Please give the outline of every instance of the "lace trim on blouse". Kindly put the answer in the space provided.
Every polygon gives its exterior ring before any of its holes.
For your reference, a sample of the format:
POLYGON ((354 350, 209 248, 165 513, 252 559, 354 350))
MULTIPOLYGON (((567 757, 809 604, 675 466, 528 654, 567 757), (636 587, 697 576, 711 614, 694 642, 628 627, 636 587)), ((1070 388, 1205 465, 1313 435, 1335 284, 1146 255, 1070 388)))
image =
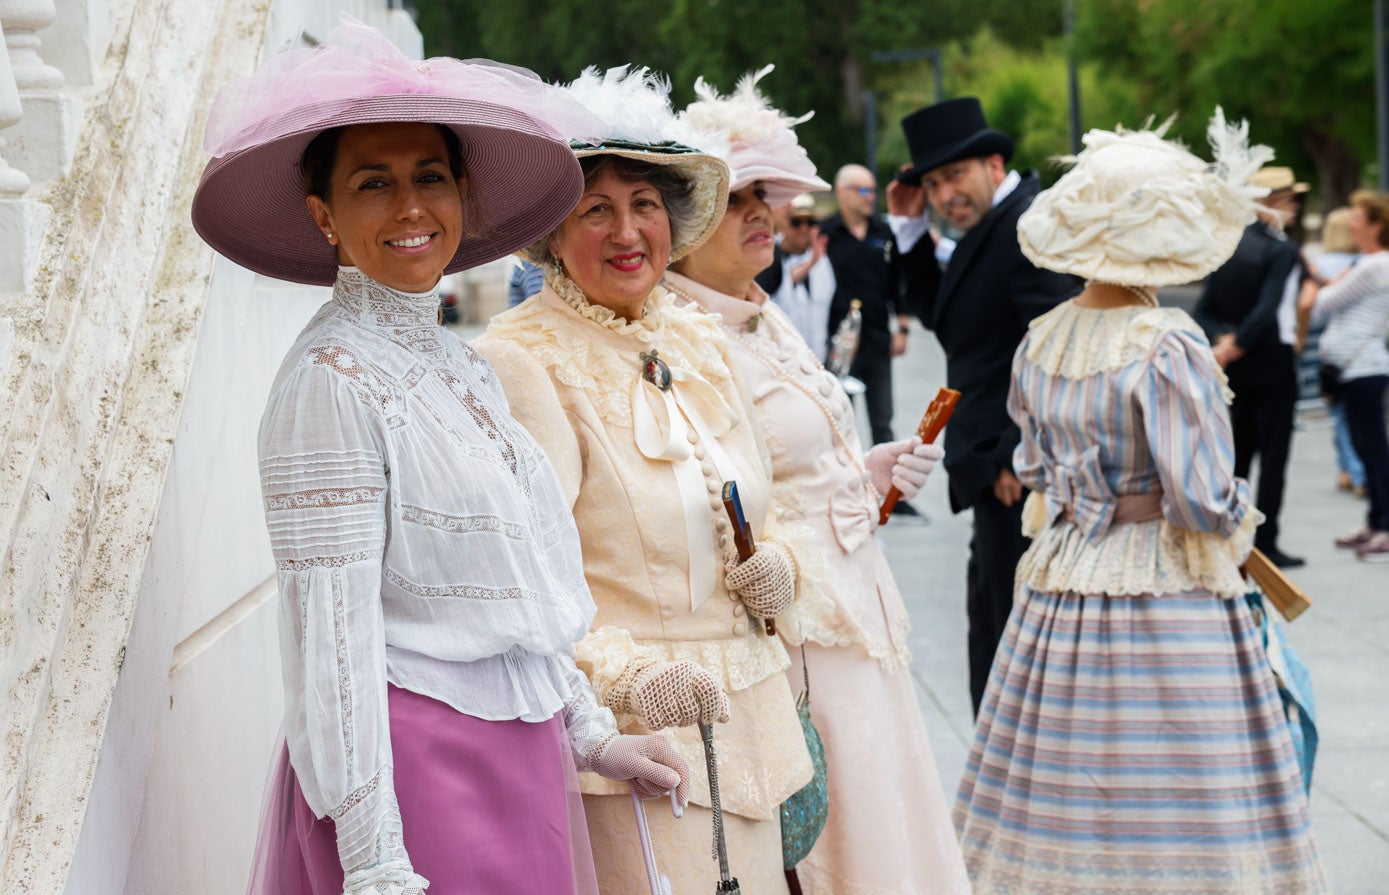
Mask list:
POLYGON ((1016 580, 1035 591, 1054 593, 1064 592, 1116 596, 1157 595, 1207 591, 1226 599, 1240 598, 1250 589, 1237 570, 1252 549, 1255 531, 1265 516, 1249 506, 1235 531, 1227 538, 1175 526, 1165 519, 1112 526, 1097 542, 1088 538, 1081 527, 1071 524, 1046 525, 1045 497, 1035 491, 1028 496, 1023 513, 1023 534, 1035 540, 1018 564, 1016 580))
MULTIPOLYGON (((1148 358, 1163 335, 1173 329, 1200 333, 1199 326, 1181 309, 1138 306, 1104 309, 1086 308, 1069 299, 1030 323, 1026 358, 1046 373, 1068 379, 1077 380, 1124 367, 1148 358)), ((1221 389, 1227 403, 1233 399, 1224 372, 1219 371, 1221 389)))
POLYGON ((716 321, 686 314, 666 315, 674 300, 664 286, 657 286, 648 298, 641 321, 624 321, 607 308, 591 304, 573 281, 556 273, 549 273, 545 288, 586 320, 638 343, 626 354, 599 343, 581 329, 566 325, 539 302, 528 302, 493 319, 487 337, 511 341, 539 360, 562 385, 584 391, 605 423, 632 429, 631 385, 640 374, 640 353, 655 347, 669 364, 692 370, 722 394, 734 394, 732 374, 715 351, 687 353, 680 346, 698 347, 718 338, 716 321))

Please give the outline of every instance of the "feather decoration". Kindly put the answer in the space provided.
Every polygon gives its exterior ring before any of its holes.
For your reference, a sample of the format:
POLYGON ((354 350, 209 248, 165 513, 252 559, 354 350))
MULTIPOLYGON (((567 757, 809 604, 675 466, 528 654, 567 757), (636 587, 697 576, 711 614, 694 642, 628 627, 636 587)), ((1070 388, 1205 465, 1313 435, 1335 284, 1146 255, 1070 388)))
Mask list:
POLYGON ((684 114, 695 128, 704 131, 726 133, 730 142, 752 144, 772 139, 782 130, 792 128, 811 119, 815 113, 811 112, 799 117, 791 117, 772 106, 770 102, 757 88, 758 82, 773 70, 775 65, 770 64, 742 76, 731 94, 722 97, 717 89, 702 77, 696 78, 695 89, 698 99, 687 108, 684 114))
POLYGON ((564 88, 572 97, 605 122, 608 128, 605 138, 644 143, 658 143, 672 138, 670 132, 675 116, 669 100, 670 83, 667 78, 647 68, 622 65, 604 71, 592 66, 585 69, 577 79, 564 88))
POLYGON ((1236 124, 1227 123, 1222 107, 1217 105, 1208 127, 1207 136, 1214 155, 1212 170, 1222 180, 1251 199, 1261 198, 1269 193, 1267 189, 1250 185, 1249 181, 1256 172, 1274 158, 1274 151, 1266 145, 1249 145, 1249 126, 1247 120, 1241 120, 1236 124))

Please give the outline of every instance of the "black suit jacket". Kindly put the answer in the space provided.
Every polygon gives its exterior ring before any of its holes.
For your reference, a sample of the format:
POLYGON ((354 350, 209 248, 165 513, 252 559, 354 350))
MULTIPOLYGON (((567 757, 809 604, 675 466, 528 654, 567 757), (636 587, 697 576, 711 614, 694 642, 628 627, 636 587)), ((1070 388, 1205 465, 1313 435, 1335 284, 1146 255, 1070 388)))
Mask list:
POLYGON ((1289 240, 1280 238, 1264 223, 1256 222, 1245 229, 1233 256, 1207 279, 1193 315, 1212 342, 1227 332, 1234 332, 1237 345, 1247 353, 1239 362, 1242 366, 1258 365, 1262 361, 1285 362, 1276 349, 1280 344, 1277 315, 1289 275, 1300 262, 1298 248, 1289 240))
POLYGON ((957 512, 972 506, 989 490, 1002 469, 1012 470, 1012 455, 1021 434, 1006 412, 1013 357, 1032 320, 1078 292, 1082 284, 1074 277, 1036 268, 1022 254, 1017 241, 1017 221, 1041 191, 1035 174, 1029 172, 1009 195, 960 240, 943 274, 935 258, 933 241, 926 237, 902 258, 908 299, 926 327, 934 330, 947 356, 947 385, 962 393, 946 431, 945 454, 952 508, 957 512))
POLYGON ((883 363, 890 362, 891 318, 900 308, 901 274, 893 233, 886 223, 876 217, 869 219, 865 239, 861 241, 850 232, 838 213, 820 223, 821 232, 827 236, 827 254, 836 276, 836 291, 830 306, 828 329, 831 338, 850 309, 851 300, 861 300, 862 329, 860 337, 859 356, 868 355, 883 363))

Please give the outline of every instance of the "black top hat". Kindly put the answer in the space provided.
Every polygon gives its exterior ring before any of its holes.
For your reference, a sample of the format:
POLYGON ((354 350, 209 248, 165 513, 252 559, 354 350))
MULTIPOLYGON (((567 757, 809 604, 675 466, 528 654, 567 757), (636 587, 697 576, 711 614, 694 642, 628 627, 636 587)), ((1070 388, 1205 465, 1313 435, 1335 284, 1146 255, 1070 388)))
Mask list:
POLYGON ((918 184, 925 173, 944 164, 966 158, 1000 154, 1007 163, 1015 150, 1011 138, 1003 132, 988 128, 979 99, 975 97, 962 97, 945 101, 920 109, 903 119, 901 123, 912 158, 912 168, 898 175, 897 180, 910 185, 918 184))

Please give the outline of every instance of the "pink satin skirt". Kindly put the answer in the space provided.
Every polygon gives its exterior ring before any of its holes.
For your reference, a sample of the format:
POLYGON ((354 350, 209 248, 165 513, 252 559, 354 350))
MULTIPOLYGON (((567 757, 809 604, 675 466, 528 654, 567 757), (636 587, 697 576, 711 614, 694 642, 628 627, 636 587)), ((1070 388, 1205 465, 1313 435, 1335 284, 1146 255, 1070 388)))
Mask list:
MULTIPOLYGON (((596 895, 597 888, 575 768, 561 716, 540 723, 483 720, 464 715, 444 703, 391 685, 388 694, 395 788, 401 816, 404 844, 416 872, 430 880, 428 895, 500 895, 523 892, 596 895)), ((283 739, 266 794, 249 895, 342 895, 344 873, 339 861, 333 821, 316 818, 303 797, 283 739)))

